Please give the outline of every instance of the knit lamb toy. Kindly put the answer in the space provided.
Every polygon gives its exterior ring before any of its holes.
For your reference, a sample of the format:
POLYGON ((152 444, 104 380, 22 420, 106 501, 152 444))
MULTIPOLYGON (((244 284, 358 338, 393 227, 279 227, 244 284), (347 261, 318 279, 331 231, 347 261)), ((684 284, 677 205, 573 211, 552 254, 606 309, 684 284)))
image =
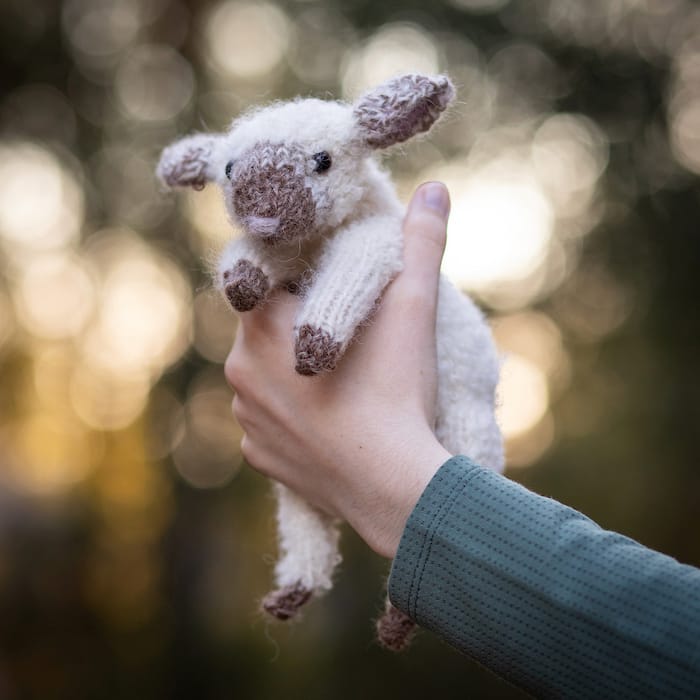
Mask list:
MULTIPOLYGON (((402 268, 402 221, 405 213, 389 176, 378 165, 373 153, 429 130, 455 95, 448 77, 410 74, 393 79, 361 96, 354 104, 301 98, 252 110, 234 121, 224 134, 197 134, 181 139, 164 150, 156 172, 167 186, 200 189, 211 180, 220 186, 230 218, 244 233, 229 243, 217 262, 216 283, 235 310, 244 313, 263 304, 275 288, 285 287, 302 298, 294 330, 295 370, 304 376, 333 371, 359 328, 372 314, 385 288, 402 268)), ((442 445, 453 454, 467 454, 479 464, 501 471, 503 467, 502 439, 493 413, 499 364, 492 338, 481 312, 443 277, 439 287, 437 330, 438 380, 436 434, 442 445)), ((315 509, 281 484, 276 484, 280 557, 275 570, 277 589, 263 598, 263 609, 280 620, 290 619, 312 597, 331 589, 334 570, 340 562, 338 522, 315 509)), ((386 611, 376 626, 382 645, 398 651, 408 643, 414 623, 387 601, 386 611)))

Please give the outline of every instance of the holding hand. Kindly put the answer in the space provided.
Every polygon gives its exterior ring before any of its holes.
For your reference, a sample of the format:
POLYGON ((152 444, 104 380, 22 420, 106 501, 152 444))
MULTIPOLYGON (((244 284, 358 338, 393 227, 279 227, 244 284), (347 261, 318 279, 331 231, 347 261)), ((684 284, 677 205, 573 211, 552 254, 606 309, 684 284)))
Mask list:
POLYGON ((280 291, 267 304, 241 315, 239 329, 225 368, 227 378, 234 390, 233 411, 245 433, 240 449, 253 468, 282 483, 325 512, 345 519, 375 551, 390 558, 395 554, 405 522, 426 485, 443 462, 450 456, 433 435, 436 390, 435 323, 440 261, 444 250, 449 200, 445 187, 433 182, 419 187, 410 204, 404 224, 404 269, 385 292, 379 310, 355 340, 334 372, 312 378, 299 376, 294 369, 293 331, 300 300, 280 291))

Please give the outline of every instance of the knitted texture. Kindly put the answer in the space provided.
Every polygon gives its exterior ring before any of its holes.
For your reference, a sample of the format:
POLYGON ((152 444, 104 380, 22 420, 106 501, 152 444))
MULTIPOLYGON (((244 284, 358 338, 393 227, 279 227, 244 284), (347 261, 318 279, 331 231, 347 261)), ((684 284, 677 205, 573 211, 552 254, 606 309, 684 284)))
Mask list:
POLYGON ((387 600, 384 614, 377 622, 377 638, 381 645, 387 649, 393 651, 402 651, 411 643, 416 627, 416 623, 407 615, 402 611, 395 607, 387 600))
POLYGON ((263 142, 257 144, 229 169, 229 178, 232 183, 233 207, 236 215, 250 235, 260 237, 264 243, 271 245, 297 240, 314 231, 315 207, 312 191, 306 184, 305 172, 308 156, 302 149, 291 145, 263 142))
POLYGON ((183 141, 179 141, 165 149, 161 157, 157 170, 157 174, 163 183, 171 187, 177 187, 190 186, 197 190, 201 190, 214 176, 211 167, 212 156, 217 144, 217 138, 204 134, 197 134, 183 141))
POLYGON ((302 606, 308 601, 312 594, 311 590, 303 587, 301 583, 295 583, 268 594, 262 601, 262 608, 267 612, 279 620, 284 621, 294 617, 302 606))
POLYGON ((338 549, 339 532, 336 520, 310 506, 298 496, 281 484, 275 484, 278 507, 277 514, 280 556, 275 568, 276 580, 282 596, 291 588, 307 590, 317 594, 329 590, 332 586, 332 575, 341 558, 338 549))
MULTIPOLYGON (((221 253, 215 273, 216 283, 236 310, 244 312, 263 303, 273 288, 293 288, 303 298, 294 329, 296 371, 306 376, 334 370, 360 326, 372 315, 385 288, 401 269, 403 244, 401 230, 404 211, 390 179, 374 160, 373 149, 389 146, 430 128, 455 94, 447 77, 408 75, 390 81, 360 97, 354 105, 314 99, 299 99, 255 109, 235 120, 226 134, 185 137, 164 151, 157 173, 167 185, 200 187, 205 181, 216 181, 221 188, 228 213, 243 235, 231 241, 221 253)), ((449 450, 468 453, 494 469, 503 469, 501 437, 493 415, 498 366, 496 351, 484 319, 473 303, 442 279, 438 309, 438 376, 437 434, 449 450)), ((336 525, 282 487, 278 489, 278 526, 281 556, 275 570, 277 589, 264 600, 263 607, 278 618, 290 618, 311 594, 319 595, 330 588, 334 570, 340 560, 336 525)), ((412 625, 390 607, 379 629, 390 630, 392 648, 404 647, 412 625)))
POLYGON ((540 698, 623 699, 700 697, 700 571, 645 548, 630 539, 602 529, 581 514, 550 499, 544 498, 459 456, 445 463, 425 490, 408 521, 390 574, 389 589, 392 602, 419 622, 505 678, 540 698))
POLYGON ((241 312, 249 311, 259 304, 265 297, 269 289, 269 283, 263 271, 247 260, 243 259, 237 261, 234 266, 223 273, 224 292, 227 299, 235 310, 241 312))
POLYGON ((359 102, 354 111, 358 126, 368 144, 376 148, 384 148, 406 140, 418 133, 427 131, 454 97, 454 89, 451 83, 443 76, 432 78, 420 75, 406 75, 395 79, 366 94, 359 102))
POLYGON ((298 329, 295 347, 296 361, 296 371, 301 374, 311 376, 324 371, 331 371, 335 368, 340 352, 341 345, 327 332, 321 329, 312 327, 308 324, 304 324, 298 329))

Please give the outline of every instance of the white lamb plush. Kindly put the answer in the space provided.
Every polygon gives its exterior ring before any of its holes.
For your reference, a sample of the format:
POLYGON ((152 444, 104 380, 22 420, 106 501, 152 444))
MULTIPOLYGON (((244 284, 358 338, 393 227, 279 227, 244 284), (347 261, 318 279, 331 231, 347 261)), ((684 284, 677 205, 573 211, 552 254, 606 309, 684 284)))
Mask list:
MULTIPOLYGON (((306 376, 333 370, 361 324, 370 317, 384 289, 402 268, 402 222, 405 211, 387 174, 378 166, 373 151, 404 141, 430 128, 454 96, 454 88, 446 76, 408 75, 396 78, 365 94, 354 104, 301 98, 256 109, 236 119, 226 134, 199 134, 183 138, 164 150, 157 172, 167 186, 201 188, 211 180, 220 185, 230 217, 245 233, 227 246, 219 260, 215 281, 235 310, 242 313, 264 303, 274 288, 285 287, 301 295, 303 301, 295 326, 296 371, 306 376)), ((499 363, 488 326, 477 307, 443 278, 440 283, 437 328, 438 364, 437 437, 450 453, 468 455, 479 464, 501 471, 503 466, 502 439, 493 413, 499 363)), ((264 609, 279 619, 290 619, 310 597, 331 589, 333 573, 339 562, 337 523, 277 483, 280 558, 275 569, 277 588, 262 601, 264 609)), ((398 650, 407 644, 414 623, 389 604, 377 627, 380 641, 387 647, 398 650)))

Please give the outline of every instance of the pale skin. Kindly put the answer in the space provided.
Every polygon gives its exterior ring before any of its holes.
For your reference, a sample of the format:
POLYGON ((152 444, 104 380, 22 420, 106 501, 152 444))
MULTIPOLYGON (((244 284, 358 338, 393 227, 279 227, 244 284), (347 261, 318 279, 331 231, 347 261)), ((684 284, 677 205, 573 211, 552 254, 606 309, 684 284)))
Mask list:
POLYGON ((300 300, 286 292, 275 293, 267 304, 241 315, 238 331, 224 371, 234 391, 233 412, 245 433, 240 447, 248 463, 259 472, 282 483, 323 511, 346 520, 375 552, 393 559, 409 514, 438 468, 451 456, 433 435, 437 381, 435 327, 439 269, 445 244, 449 197, 444 185, 428 182, 415 191, 404 222, 404 269, 390 285, 372 322, 363 328, 333 372, 314 377, 301 376, 294 371, 294 326, 300 300))

